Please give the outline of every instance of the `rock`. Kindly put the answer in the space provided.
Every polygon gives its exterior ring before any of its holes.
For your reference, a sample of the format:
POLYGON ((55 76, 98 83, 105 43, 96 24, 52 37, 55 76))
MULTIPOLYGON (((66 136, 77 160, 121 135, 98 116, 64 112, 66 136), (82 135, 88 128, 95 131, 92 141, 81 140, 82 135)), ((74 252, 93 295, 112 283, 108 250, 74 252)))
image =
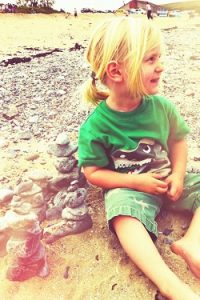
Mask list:
POLYGON ((49 148, 47 152, 50 154, 52 154, 56 156, 57 157, 67 157, 71 155, 76 152, 78 147, 77 146, 77 145, 68 144, 66 147, 66 145, 62 145, 50 144, 49 148))
POLYGON ((84 219, 77 222, 78 221, 71 221, 67 222, 63 221, 59 223, 58 223, 54 226, 46 228, 46 229, 44 232, 43 238, 46 244, 50 244, 63 237, 68 235, 77 234, 81 233, 91 228, 92 226, 92 221, 90 216, 88 214, 84 219))
POLYGON ((24 181, 20 183, 20 184, 16 186, 15 190, 15 194, 20 194, 28 191, 32 189, 33 185, 33 184, 32 180, 24 180, 24 181))
POLYGON ((33 153, 28 155, 24 158, 28 161, 32 161, 38 159, 40 155, 37 153, 33 153))
POLYGON ((171 234, 173 231, 173 229, 171 229, 165 228, 162 233, 163 233, 163 235, 167 236, 171 234))
POLYGON ((78 188, 79 187, 78 184, 73 184, 73 186, 70 182, 70 186, 67 188, 67 192, 75 192, 78 188))
POLYGON ((42 193, 38 193, 34 195, 33 194, 31 201, 28 202, 31 203, 31 204, 33 208, 38 208, 46 204, 46 203, 45 201, 42 193))
POLYGON ((55 196, 53 200, 53 204, 57 207, 60 208, 64 208, 65 200, 67 196, 68 198, 68 194, 66 190, 64 189, 62 189, 62 190, 58 192, 55 196))
POLYGON ((37 276, 43 278, 48 276, 49 274, 49 268, 47 263, 46 256, 43 258, 43 267, 42 265, 39 271, 38 269, 37 276))
POLYGON ((18 111, 17 107, 15 105, 11 105, 8 109, 8 110, 3 112, 3 117, 7 120, 11 120, 18 115, 19 112, 18 111))
POLYGON ((37 185, 42 189, 46 189, 48 185, 48 181, 51 179, 52 179, 53 176, 49 174, 49 173, 42 170, 35 170, 31 172, 30 172, 27 174, 28 178, 29 178, 37 185))
POLYGON ((9 142, 4 138, 0 138, 0 148, 6 148, 9 144, 9 142))
POLYGON ((25 197, 29 197, 34 195, 38 193, 41 193, 42 191, 41 187, 40 187, 37 185, 33 183, 32 188, 29 190, 22 192, 18 193, 19 196, 25 198, 25 197))
POLYGON ((24 132, 20 132, 19 135, 19 139, 24 140, 30 140, 32 137, 32 135, 30 131, 22 131, 24 132))
POLYGON ((7 255, 7 253, 6 246, 8 241, 10 237, 10 236, 9 232, 5 231, 4 232, 0 232, 0 257, 3 257, 7 255))
POLYGON ((188 88, 185 92, 185 95, 188 96, 194 96, 195 94, 195 92, 189 89, 188 88))
POLYGON ((21 264, 21 265, 16 263, 10 266, 9 267, 6 274, 7 279, 11 281, 24 281, 33 277, 36 276, 42 277, 46 277, 49 273, 48 267, 46 262, 46 258, 44 257, 37 262, 37 263, 25 265, 21 264))
POLYGON ((67 173, 71 172, 76 164, 77 164, 77 160, 75 158, 71 157, 68 158, 59 160, 58 159, 55 163, 55 166, 56 168, 59 172, 64 174, 67 173))
POLYGON ((31 204, 26 202, 19 201, 17 202, 12 202, 10 206, 13 212, 14 212, 21 215, 25 215, 31 212, 32 208, 32 205, 31 204))
POLYGON ((69 192, 65 190, 62 190, 59 192, 57 194, 54 198, 53 202, 55 206, 64 208, 63 207, 67 206, 71 208, 76 208, 83 204, 86 196, 86 190, 84 189, 78 189, 78 190, 73 192, 69 192))
POLYGON ((181 227, 181 229, 186 230, 189 228, 189 224, 183 224, 181 227))
POLYGON ((80 168, 78 167, 77 167, 73 168, 73 169, 70 173, 71 182, 75 180, 78 180, 79 183, 80 175, 80 168))
POLYGON ((163 241, 164 244, 166 244, 170 245, 175 241, 172 239, 164 238, 163 241))
MULTIPOLYGON (((28 223, 22 222, 21 216, 16 214, 13 215, 11 210, 11 217, 15 217, 15 222, 11 223, 19 226, 11 228, 10 236, 6 244, 6 251, 8 255, 7 260, 9 266, 6 275, 7 278, 12 281, 23 281, 37 275, 43 277, 48 276, 48 268, 46 260, 45 249, 41 242, 42 233, 42 229, 40 228, 38 220, 30 218, 31 213, 23 217, 23 222, 26 218, 26 222, 28 219, 28 223), (18 223, 17 225, 16 219, 18 219, 18 223)), ((7 216, 5 215, 5 220, 8 224, 8 219, 9 210, 7 216)))
POLYGON ((6 204, 7 203, 12 200, 14 193, 14 191, 8 188, 2 188, 4 189, 0 189, 0 205, 6 204))
POLYGON ((38 270, 39 272, 39 267, 37 266, 34 268, 29 267, 31 266, 25 266, 16 264, 14 265, 9 266, 6 275, 7 279, 11 281, 24 281, 37 275, 38 270))
POLYGON ((37 123, 39 118, 39 117, 40 116, 37 115, 29 117, 28 121, 30 122, 28 123, 37 123))
POLYGON ((62 211, 62 218, 68 221, 76 221, 83 220, 88 213, 88 211, 87 206, 83 204, 83 205, 80 206, 75 208, 65 207, 62 211))
POLYGON ((88 185, 87 182, 85 175, 81 172, 79 172, 78 185, 80 188, 83 188, 87 186, 88 185))
POLYGON ((22 227, 25 228, 27 227, 28 228, 35 222, 37 221, 37 215, 32 212, 28 213, 30 214, 21 215, 11 210, 9 210, 5 213, 4 220, 5 224, 12 229, 17 229, 22 227))
POLYGON ((50 191, 57 192, 64 188, 69 186, 70 182, 74 179, 72 177, 73 175, 71 174, 68 174, 64 175, 60 175, 50 180, 48 183, 47 189, 50 191))
POLYGON ((30 179, 34 181, 45 181, 51 179, 52 177, 49 173, 49 172, 42 170, 34 170, 32 171, 27 174, 30 179))
POLYGON ((45 203, 46 205, 46 201, 45 201, 42 193, 36 193, 38 194, 30 195, 32 196, 22 198, 18 196, 14 196, 12 202, 11 200, 10 206, 13 210, 17 208, 21 209, 20 208, 20 206, 25 204, 27 206, 28 204, 29 208, 29 209, 36 208, 43 206, 45 203))
POLYGON ((45 250, 40 241, 41 237, 41 230, 35 233, 34 232, 30 232, 23 230, 19 230, 15 232, 14 231, 14 235, 11 235, 10 239, 8 240, 6 248, 7 249, 7 253, 12 257, 16 257, 20 264, 30 264, 35 262, 36 261, 35 257, 37 257, 37 259, 41 259, 44 255, 45 250))
POLYGON ((53 207, 46 210, 46 219, 48 220, 52 220, 56 219, 61 218, 61 216, 62 208, 58 207, 53 207))
POLYGON ((32 212, 36 214, 38 219, 39 223, 43 222, 46 218, 46 213, 47 207, 45 203, 44 205, 43 205, 39 207, 35 207, 31 209, 32 212))
POLYGON ((69 144, 70 140, 69 140, 67 132, 63 132, 59 134, 56 139, 55 143, 58 145, 65 145, 69 144))

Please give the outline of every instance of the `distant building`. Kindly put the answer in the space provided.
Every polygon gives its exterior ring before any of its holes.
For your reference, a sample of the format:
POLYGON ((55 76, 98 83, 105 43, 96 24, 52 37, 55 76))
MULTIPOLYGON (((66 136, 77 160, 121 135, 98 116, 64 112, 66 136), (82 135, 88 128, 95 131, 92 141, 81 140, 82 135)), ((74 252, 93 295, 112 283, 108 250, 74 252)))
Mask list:
POLYGON ((3 12, 5 8, 5 4, 4 3, 0 3, 0 12, 3 12))
POLYGON ((146 10, 146 6, 147 2, 151 5, 153 13, 162 8, 161 6, 154 4, 148 1, 134 0, 132 0, 130 1, 119 8, 119 10, 127 10, 140 8, 146 10))

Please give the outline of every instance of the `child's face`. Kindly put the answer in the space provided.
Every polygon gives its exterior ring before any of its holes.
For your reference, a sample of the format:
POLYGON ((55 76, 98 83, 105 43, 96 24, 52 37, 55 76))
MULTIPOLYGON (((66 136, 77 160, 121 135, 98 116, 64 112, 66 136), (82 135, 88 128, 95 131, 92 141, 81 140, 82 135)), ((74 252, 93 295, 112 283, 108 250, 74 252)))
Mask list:
POLYGON ((144 86, 146 90, 149 95, 152 95, 157 93, 159 89, 159 85, 161 74, 162 73, 164 69, 160 59, 161 55, 161 51, 159 46, 146 54, 143 60, 142 67, 142 78, 144 86))

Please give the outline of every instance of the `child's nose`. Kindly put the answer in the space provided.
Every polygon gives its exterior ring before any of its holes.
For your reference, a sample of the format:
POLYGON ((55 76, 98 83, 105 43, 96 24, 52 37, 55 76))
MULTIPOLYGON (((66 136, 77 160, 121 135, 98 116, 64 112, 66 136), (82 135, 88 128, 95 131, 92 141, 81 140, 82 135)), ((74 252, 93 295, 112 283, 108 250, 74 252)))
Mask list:
POLYGON ((164 68, 164 66, 162 62, 163 61, 159 61, 156 67, 156 72, 163 72, 164 68))

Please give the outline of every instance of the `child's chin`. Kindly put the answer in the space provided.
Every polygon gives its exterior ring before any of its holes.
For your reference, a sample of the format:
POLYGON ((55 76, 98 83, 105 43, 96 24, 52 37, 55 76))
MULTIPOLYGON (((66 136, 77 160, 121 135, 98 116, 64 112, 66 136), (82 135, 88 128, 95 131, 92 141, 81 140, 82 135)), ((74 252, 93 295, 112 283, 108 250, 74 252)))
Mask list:
POLYGON ((158 85, 156 88, 152 90, 153 94, 157 94, 159 92, 160 88, 158 85))
POLYGON ((159 90, 158 89, 154 91, 151 91, 149 94, 149 95, 153 95, 157 94, 159 90))

